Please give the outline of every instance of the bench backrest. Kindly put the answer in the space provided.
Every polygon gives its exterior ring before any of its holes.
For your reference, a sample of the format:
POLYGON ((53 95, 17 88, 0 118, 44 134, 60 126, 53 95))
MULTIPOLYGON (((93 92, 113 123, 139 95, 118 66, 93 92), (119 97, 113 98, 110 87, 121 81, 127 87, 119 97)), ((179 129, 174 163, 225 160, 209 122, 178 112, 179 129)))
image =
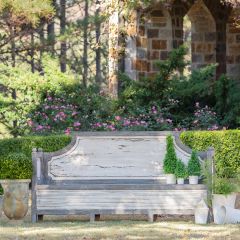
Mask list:
MULTIPOLYGON (((36 166, 36 173, 39 184, 47 184, 58 181, 97 180, 122 179, 161 179, 163 176, 163 163, 166 151, 166 139, 170 132, 129 132, 127 133, 85 133, 75 136, 71 144, 63 150, 53 153, 43 153, 41 150, 33 153, 34 163, 36 166)), ((182 159, 187 164, 190 157, 191 150, 181 144, 177 135, 173 134, 176 152, 178 157, 182 159)))

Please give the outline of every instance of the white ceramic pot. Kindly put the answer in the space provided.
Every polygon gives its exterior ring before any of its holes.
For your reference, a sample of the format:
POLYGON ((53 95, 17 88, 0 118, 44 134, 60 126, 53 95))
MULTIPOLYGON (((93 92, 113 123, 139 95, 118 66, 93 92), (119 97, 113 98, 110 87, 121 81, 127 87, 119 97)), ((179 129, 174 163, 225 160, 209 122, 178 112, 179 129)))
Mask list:
POLYGON ((176 178, 174 174, 167 174, 166 177, 166 183, 170 185, 170 184, 173 185, 171 184, 176 184, 176 178))
POLYGON ((184 184, 184 178, 177 178, 177 184, 182 185, 184 184))
POLYGON ((195 211, 195 223, 198 224, 207 224, 209 219, 209 209, 205 201, 202 199, 197 205, 195 211))
POLYGON ((197 176, 189 176, 189 184, 194 185, 198 184, 199 177, 197 176))
POLYGON ((222 194, 213 194, 212 204, 213 208, 214 222, 216 224, 223 224, 227 221, 225 219, 227 214, 226 210, 226 206, 228 208, 234 209, 235 207, 236 198, 236 194, 231 194, 226 196, 222 194))

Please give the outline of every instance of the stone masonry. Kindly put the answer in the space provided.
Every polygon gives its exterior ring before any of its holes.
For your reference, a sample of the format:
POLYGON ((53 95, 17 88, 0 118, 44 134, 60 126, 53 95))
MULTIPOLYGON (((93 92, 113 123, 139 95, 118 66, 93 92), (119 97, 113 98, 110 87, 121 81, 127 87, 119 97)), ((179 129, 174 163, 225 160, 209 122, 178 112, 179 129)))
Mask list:
POLYGON ((191 22, 191 68, 194 69, 205 66, 212 63, 217 63, 216 77, 218 77, 225 72, 238 79, 240 75, 240 29, 235 26, 233 22, 234 17, 239 10, 222 5, 221 0, 190 0, 186 1, 180 0, 174 0, 171 5, 167 6, 161 2, 155 1, 150 7, 134 10, 126 23, 128 35, 126 40, 125 59, 125 73, 134 80, 138 80, 142 77, 153 77, 158 71, 155 63, 160 60, 166 60, 171 50, 178 47, 183 44, 184 34, 183 25, 185 16, 188 16, 191 22))

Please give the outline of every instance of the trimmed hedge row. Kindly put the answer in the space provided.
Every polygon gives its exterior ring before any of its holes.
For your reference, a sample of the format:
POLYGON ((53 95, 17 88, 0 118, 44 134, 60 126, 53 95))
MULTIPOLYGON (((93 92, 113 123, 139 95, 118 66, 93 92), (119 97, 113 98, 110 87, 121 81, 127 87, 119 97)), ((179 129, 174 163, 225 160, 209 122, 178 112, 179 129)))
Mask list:
POLYGON ((33 148, 42 148, 46 152, 53 152, 61 149, 68 145, 71 141, 71 137, 64 135, 55 135, 51 136, 31 136, 13 139, 8 139, 0 140, 0 179, 9 178, 17 179, 24 178, 28 178, 31 176, 32 168, 31 157, 33 148))
POLYGON ((227 178, 234 177, 240 170, 240 130, 230 130, 228 131, 189 131, 181 133, 180 137, 183 143, 187 145, 194 150, 203 151, 207 150, 208 147, 215 147, 215 162, 216 166, 217 174, 222 177, 229 177, 227 178))

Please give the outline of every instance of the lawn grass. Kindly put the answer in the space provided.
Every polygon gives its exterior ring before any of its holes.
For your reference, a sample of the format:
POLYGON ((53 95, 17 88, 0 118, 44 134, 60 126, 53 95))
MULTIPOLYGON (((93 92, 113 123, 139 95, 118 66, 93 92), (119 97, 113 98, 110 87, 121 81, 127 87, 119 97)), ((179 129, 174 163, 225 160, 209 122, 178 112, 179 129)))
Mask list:
POLYGON ((145 240, 187 239, 196 239, 219 240, 217 239, 225 240, 240 240, 240 225, 227 225, 223 226, 213 225, 195 225, 190 221, 164 221, 153 223, 149 223, 145 221, 104 221, 92 223, 81 221, 70 221, 48 220, 39 223, 33 224, 29 221, 21 222, 12 222, 2 219, 0 222, 0 239, 3 240, 49 240, 57 239, 62 240, 110 240, 134 240, 138 239, 145 240))

